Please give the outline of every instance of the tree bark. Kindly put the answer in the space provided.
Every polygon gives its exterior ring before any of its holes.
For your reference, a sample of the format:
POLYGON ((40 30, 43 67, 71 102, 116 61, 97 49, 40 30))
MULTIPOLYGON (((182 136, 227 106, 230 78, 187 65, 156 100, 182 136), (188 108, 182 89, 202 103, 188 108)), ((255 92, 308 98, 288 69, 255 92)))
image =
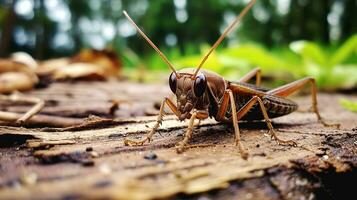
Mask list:
MULTIPOLYGON (((342 129, 326 128, 319 124, 313 114, 299 111, 273 120, 273 125, 282 139, 295 139, 298 147, 280 146, 270 139, 264 122, 239 122, 242 133, 242 141, 249 153, 249 160, 243 160, 234 142, 233 128, 229 125, 220 124, 211 119, 202 121, 195 130, 188 149, 182 154, 177 154, 174 147, 182 139, 188 122, 181 122, 171 115, 166 115, 162 125, 150 144, 134 147, 123 146, 124 138, 141 139, 157 121, 155 116, 119 117, 115 119, 104 119, 97 117, 91 117, 82 124, 64 128, 25 128, 5 126, 0 126, 0 183, 0 199, 67 199, 71 198, 130 199, 235 199, 239 198, 268 199, 332 199, 348 197, 354 193, 353 184, 344 184, 348 181, 354 181, 357 163, 356 150, 357 130, 355 126, 356 115, 338 106, 338 99, 344 95, 319 94, 319 105, 322 115, 329 120, 341 123, 342 129)), ((136 86, 140 88, 140 96, 146 96, 145 101, 138 101, 145 104, 149 101, 153 107, 161 97, 151 91, 160 91, 164 94, 169 92, 165 86, 153 85, 133 85, 130 90, 125 83, 96 83, 96 89, 90 84, 67 85, 66 93, 62 93, 65 84, 61 83, 43 91, 34 91, 29 93, 39 98, 49 97, 53 88, 56 88, 56 106, 82 99, 85 94, 94 94, 91 99, 97 103, 117 96, 119 91, 122 98, 136 102, 138 96, 129 93, 136 86), (68 92, 73 91, 71 98, 60 97, 68 92)), ((311 96, 294 97, 304 110, 311 104, 311 96)), ((349 95, 348 98, 357 99, 357 95, 349 95)), ((143 108, 138 106, 131 109, 143 108)))

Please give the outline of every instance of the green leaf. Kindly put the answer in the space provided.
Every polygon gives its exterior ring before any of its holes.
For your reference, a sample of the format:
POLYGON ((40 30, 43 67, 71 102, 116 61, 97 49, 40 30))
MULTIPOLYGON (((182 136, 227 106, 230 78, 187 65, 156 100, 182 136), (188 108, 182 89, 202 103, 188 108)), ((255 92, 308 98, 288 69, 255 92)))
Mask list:
POLYGON ((287 62, 280 57, 276 56, 272 53, 263 48, 256 45, 247 44, 240 46, 236 46, 225 49, 222 53, 224 56, 242 60, 247 62, 251 64, 251 65, 255 67, 260 67, 264 71, 269 73, 278 74, 283 74, 290 73, 297 74, 301 69, 291 62, 287 62))
POLYGON ((357 34, 351 37, 335 52, 330 60, 330 64, 333 65, 341 64, 344 61, 352 55, 357 53, 357 34))
POLYGON ((328 62, 328 57, 318 45, 312 42, 304 41, 295 41, 297 42, 292 42, 289 46, 291 50, 300 55, 304 60, 308 62, 312 62, 322 67, 324 66, 328 67, 331 66, 328 62))
POLYGON ((357 112, 357 101, 353 101, 345 99, 340 99, 339 101, 343 108, 344 108, 353 112, 357 112))

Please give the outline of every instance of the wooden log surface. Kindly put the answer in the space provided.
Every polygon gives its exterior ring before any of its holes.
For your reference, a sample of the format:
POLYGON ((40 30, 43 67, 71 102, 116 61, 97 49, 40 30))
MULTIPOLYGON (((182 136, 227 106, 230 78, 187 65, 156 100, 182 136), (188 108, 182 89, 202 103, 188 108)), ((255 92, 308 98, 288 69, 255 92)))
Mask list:
MULTIPOLYGON (((140 139, 155 123, 158 104, 164 96, 170 96, 169 88, 163 85, 137 84, 122 82, 84 82, 75 84, 65 83, 56 83, 45 89, 34 90, 25 94, 41 98, 46 101, 46 107, 37 117, 58 117, 74 122, 59 126, 55 124, 50 127, 35 119, 24 127, 0 126, 0 199, 86 199, 90 198, 111 199, 281 199, 332 199, 353 194, 353 185, 346 185, 346 181, 354 181, 356 177, 357 156, 357 114, 342 109, 337 102, 341 98, 357 99, 357 95, 319 94, 319 107, 323 116, 330 121, 342 123, 341 129, 326 128, 316 122, 316 118, 312 113, 299 111, 273 120, 273 125, 279 132, 279 136, 284 139, 294 139, 298 142, 298 147, 281 146, 272 141, 263 122, 240 122, 243 143, 249 151, 249 160, 243 160, 234 144, 233 126, 218 123, 211 119, 203 121, 195 130, 188 149, 182 154, 176 154, 174 146, 180 141, 187 125, 187 121, 181 122, 171 115, 167 115, 152 143, 137 147, 124 146, 123 141, 125 137, 140 139), (113 102, 118 103, 118 109, 113 109, 113 102), (86 118, 89 114, 99 116, 86 118)), ((1 110, 24 112, 28 105, 11 105, 3 101, 0 105, 1 110)), ((311 98, 307 96, 296 96, 291 98, 298 102, 302 111, 309 108, 311 98)))

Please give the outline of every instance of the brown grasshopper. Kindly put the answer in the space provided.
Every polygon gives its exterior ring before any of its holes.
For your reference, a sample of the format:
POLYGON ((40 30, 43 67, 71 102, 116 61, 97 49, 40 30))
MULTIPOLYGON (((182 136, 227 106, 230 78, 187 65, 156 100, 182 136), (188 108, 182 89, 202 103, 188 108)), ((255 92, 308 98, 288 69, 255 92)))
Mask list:
POLYGON ((162 122, 164 113, 164 106, 167 105, 176 116, 181 120, 189 119, 189 123, 183 140, 176 145, 177 152, 180 153, 184 151, 187 144, 192 135, 195 119, 202 120, 212 116, 217 122, 233 123, 235 134, 235 143, 238 147, 243 158, 246 159, 248 155, 241 142, 238 121, 243 120, 249 121, 256 120, 265 120, 271 136, 279 144, 296 146, 296 142, 292 140, 283 140, 279 138, 271 123, 271 118, 283 116, 297 110, 298 105, 294 102, 285 98, 289 95, 300 89, 309 82, 311 84, 312 104, 312 110, 316 115, 319 122, 326 126, 338 126, 338 124, 329 124, 324 121, 319 113, 317 105, 317 87, 314 78, 307 77, 271 90, 260 87, 261 77, 261 70, 257 68, 245 75, 237 81, 229 81, 215 73, 205 70, 200 70, 202 66, 209 56, 254 4, 256 0, 252 0, 236 18, 226 29, 204 57, 197 68, 185 68, 176 72, 173 66, 166 57, 140 29, 125 11, 123 13, 147 42, 157 51, 160 56, 168 65, 172 71, 169 80, 169 84, 172 91, 176 96, 177 100, 177 107, 169 98, 165 98, 162 102, 156 124, 143 140, 136 141, 125 139, 124 143, 131 146, 142 145, 146 142, 150 142, 154 134, 162 122), (254 85, 246 83, 255 76, 257 83, 254 85))

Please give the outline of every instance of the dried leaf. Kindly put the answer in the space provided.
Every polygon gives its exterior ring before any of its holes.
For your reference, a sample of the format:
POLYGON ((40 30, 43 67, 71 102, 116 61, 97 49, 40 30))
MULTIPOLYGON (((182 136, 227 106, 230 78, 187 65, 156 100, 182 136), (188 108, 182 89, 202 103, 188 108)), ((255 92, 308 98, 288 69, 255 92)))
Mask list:
POLYGON ((72 62, 74 63, 78 62, 85 63, 89 63, 97 66, 98 67, 98 71, 103 71, 106 77, 117 76, 119 72, 121 67, 121 63, 115 52, 111 50, 107 49, 103 50, 87 49, 83 50, 77 55, 72 58, 72 62))
POLYGON ((44 61, 41 62, 39 66, 36 70, 36 73, 40 75, 46 75, 54 73, 57 70, 62 67, 63 67, 67 66, 70 62, 70 59, 68 58, 57 58, 55 59, 51 59, 44 61))
POLYGON ((19 91, 28 90, 32 88, 37 82, 38 84, 38 78, 33 69, 22 63, 18 62, 8 59, 0 59, 0 93, 10 93, 14 91, 19 91))
POLYGON ((51 75, 54 80, 73 79, 101 80, 110 78, 118 76, 120 70, 121 64, 118 58, 114 52, 110 50, 102 50, 86 49, 71 58, 62 58, 49 60, 41 62, 40 67, 36 70, 38 74, 43 75, 51 75))
POLYGON ((8 72, 4 73, 1 73, 0 76, 0 93, 10 93, 14 91, 20 91, 29 90, 33 88, 34 84, 33 80, 27 75, 25 73, 17 72, 8 72))
POLYGON ((37 62, 32 56, 25 52, 16 52, 11 55, 11 59, 14 61, 25 64, 25 65, 34 70, 38 67, 38 63, 37 62))
POLYGON ((99 67, 96 65, 88 63, 75 63, 64 66, 58 69, 54 72, 53 77, 55 80, 72 79, 78 79, 78 78, 99 80, 107 78, 106 77, 106 73, 104 69, 99 67))

